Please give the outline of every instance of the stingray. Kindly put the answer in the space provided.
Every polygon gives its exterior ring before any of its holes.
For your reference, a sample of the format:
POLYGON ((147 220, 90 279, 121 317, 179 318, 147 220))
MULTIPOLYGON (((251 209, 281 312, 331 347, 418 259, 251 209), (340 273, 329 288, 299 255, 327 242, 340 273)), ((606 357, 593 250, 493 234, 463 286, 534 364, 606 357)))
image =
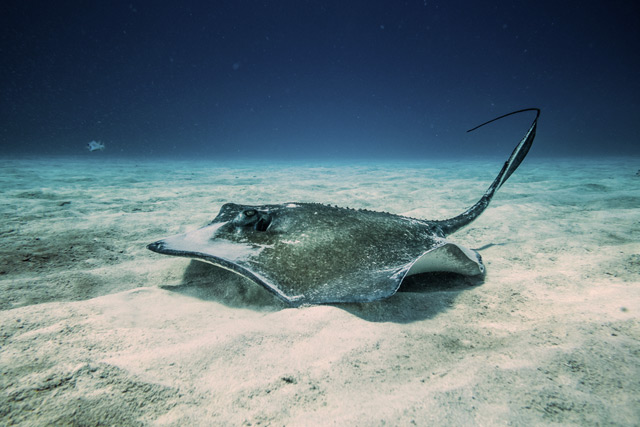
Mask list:
POLYGON ((535 136, 540 109, 528 108, 503 115, 473 128, 469 132, 501 118, 526 111, 537 111, 536 116, 528 130, 485 193, 477 203, 461 214, 445 220, 426 220, 370 210, 344 208, 314 203, 295 203, 252 205, 229 203, 223 205, 218 214, 208 225, 194 231, 169 237, 150 244, 146 248, 158 253, 196 259, 230 270, 257 283, 291 305, 357 302, 369 302, 386 298, 396 293, 406 276, 430 272, 449 272, 472 276, 485 274, 485 268, 478 252, 449 241, 446 237, 472 222, 485 210, 496 192, 518 167, 530 149, 535 136))

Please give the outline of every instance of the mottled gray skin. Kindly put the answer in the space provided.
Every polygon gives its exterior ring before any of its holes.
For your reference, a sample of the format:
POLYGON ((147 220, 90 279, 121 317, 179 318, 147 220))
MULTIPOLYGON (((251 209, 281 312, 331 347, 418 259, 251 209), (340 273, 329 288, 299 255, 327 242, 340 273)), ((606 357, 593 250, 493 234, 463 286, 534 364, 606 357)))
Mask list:
POLYGON ((294 203, 253 206, 226 203, 211 223, 196 231, 167 238, 148 245, 149 250, 164 254, 194 258, 231 270, 256 282, 292 305, 310 303, 367 302, 389 297, 395 293, 406 275, 435 271, 445 271, 471 275, 484 274, 484 267, 480 257, 476 252, 447 241, 445 237, 473 221, 488 205, 495 192, 515 170, 526 155, 534 139, 539 111, 535 120, 483 197, 472 207, 456 217, 441 221, 429 221, 374 211, 350 209, 310 203, 294 203))
POLYGON ((229 203, 223 206, 218 215, 210 224, 199 231, 205 234, 206 241, 191 244, 188 250, 168 238, 150 245, 150 249, 160 253, 192 257, 233 270, 252 279, 291 303, 371 301, 387 297, 395 293, 400 282, 414 261, 430 248, 444 244, 443 234, 437 226, 428 222, 385 213, 334 207, 319 204, 295 203, 276 205, 248 206, 229 203), (246 212, 252 213, 252 217, 269 217, 270 221, 267 230, 261 231, 255 227, 256 223, 246 222, 246 212))

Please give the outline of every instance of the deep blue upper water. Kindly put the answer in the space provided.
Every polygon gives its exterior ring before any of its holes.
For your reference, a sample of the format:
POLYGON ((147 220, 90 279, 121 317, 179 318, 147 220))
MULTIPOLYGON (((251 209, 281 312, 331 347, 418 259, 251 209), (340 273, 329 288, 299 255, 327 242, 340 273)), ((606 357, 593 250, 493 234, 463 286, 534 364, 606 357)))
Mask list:
POLYGON ((31 2, 5 0, 0 7, 0 155, 84 155, 88 141, 104 142, 106 151, 91 153, 97 156, 283 160, 294 159, 427 159, 444 157, 507 156, 529 126, 533 114, 513 117, 467 135, 464 131, 491 118, 523 107, 542 108, 538 136, 530 155, 547 157, 640 155, 640 87, 640 15, 634 2, 521 1, 506 2, 358 0, 354 1, 191 1, 168 4, 152 1, 101 1, 31 2))

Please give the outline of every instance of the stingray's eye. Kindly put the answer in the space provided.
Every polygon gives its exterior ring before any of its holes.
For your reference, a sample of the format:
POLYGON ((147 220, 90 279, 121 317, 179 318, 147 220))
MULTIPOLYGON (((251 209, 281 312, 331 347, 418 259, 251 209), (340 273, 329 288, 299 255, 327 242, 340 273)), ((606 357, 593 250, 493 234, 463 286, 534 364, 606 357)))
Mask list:
POLYGON ((237 216, 231 221, 235 226, 244 228, 251 227, 257 231, 266 231, 269 226, 271 222, 271 218, 270 214, 264 211, 260 211, 255 209, 246 209, 237 214, 237 216))

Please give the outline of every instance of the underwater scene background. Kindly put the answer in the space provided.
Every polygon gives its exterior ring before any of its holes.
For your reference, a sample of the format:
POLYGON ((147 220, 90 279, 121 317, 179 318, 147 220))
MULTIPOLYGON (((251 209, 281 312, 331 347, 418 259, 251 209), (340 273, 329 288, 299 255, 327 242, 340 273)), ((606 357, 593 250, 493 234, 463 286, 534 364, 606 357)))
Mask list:
POLYGON ((149 1, 29 2, 8 0, 0 9, 0 424, 39 425, 409 425, 634 425, 640 423, 640 176, 639 111, 640 17, 633 2, 514 2, 490 4, 461 1, 233 1, 162 3, 149 1), (312 202, 380 211, 422 219, 444 219, 460 214, 481 197, 531 123, 533 112, 512 116, 468 134, 464 131, 504 113, 532 106, 542 110, 532 151, 478 219, 451 238, 481 254, 487 273, 479 278, 438 274, 407 280, 393 297, 371 303, 288 306, 261 287, 229 271, 200 262, 152 253, 145 246, 165 236, 195 230, 211 221, 224 203, 258 204, 312 202))

